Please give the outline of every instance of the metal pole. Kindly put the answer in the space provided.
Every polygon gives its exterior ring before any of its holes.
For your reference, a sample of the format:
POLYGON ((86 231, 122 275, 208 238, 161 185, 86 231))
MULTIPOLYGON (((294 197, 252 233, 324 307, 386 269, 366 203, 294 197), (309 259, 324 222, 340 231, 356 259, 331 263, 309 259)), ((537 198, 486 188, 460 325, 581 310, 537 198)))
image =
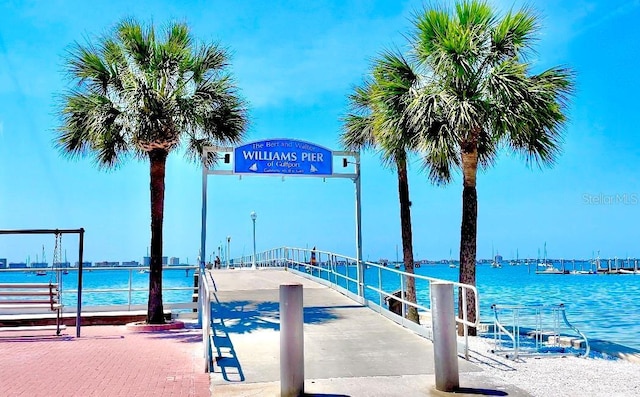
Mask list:
POLYGON ((229 236, 227 236, 227 244, 226 261, 226 267, 229 268, 230 264, 230 243, 231 237, 229 236))
POLYGON ((252 265, 252 269, 256 269, 256 220, 255 213, 252 213, 253 229, 253 254, 252 265))
MULTIPOLYGON (((204 276, 206 256, 206 230, 207 208, 207 177, 208 167, 206 163, 206 160, 208 156, 208 151, 203 148, 202 159, 202 165, 203 169, 202 178, 202 202, 201 225, 200 263, 199 264, 199 269, 200 277, 204 276)), ((198 290, 198 307, 201 307, 203 301, 202 292, 200 288, 198 290)), ((198 326, 202 326, 202 311, 198 309, 198 326)))
POLYGON ((76 337, 80 337, 81 322, 82 300, 82 287, 83 265, 83 255, 84 233, 84 229, 82 227, 79 234, 79 254, 78 275, 77 298, 76 321, 76 337))
POLYGON ((459 388, 459 373, 457 357, 457 349, 456 326, 454 310, 453 287, 453 283, 439 282, 431 282, 431 298, 432 320, 436 390, 447 392, 452 392, 459 388))
POLYGON ((281 284, 279 290, 280 332, 280 368, 281 396, 285 397, 294 396, 300 396, 304 394, 304 353, 303 314, 303 286, 299 283, 292 283, 288 284, 281 284))
POLYGON ((358 282, 358 294, 360 297, 364 297, 364 273, 365 267, 362 261, 362 240, 361 229, 362 231, 361 222, 361 188, 360 157, 359 153, 354 154, 355 160, 355 170, 356 176, 354 180, 355 186, 355 196, 356 212, 355 216, 356 226, 356 256, 358 275, 357 274, 358 282))
POLYGON ((128 291, 128 308, 129 312, 131 310, 132 300, 132 281, 133 275, 132 277, 133 271, 133 269, 129 269, 128 291))
POLYGON ((205 269, 206 253, 206 230, 207 208, 207 175, 208 168, 206 164, 206 160, 208 153, 205 148, 203 151, 202 162, 203 160, 202 189, 202 202, 201 225, 201 233, 200 256, 200 262, 199 264, 201 271, 205 269))

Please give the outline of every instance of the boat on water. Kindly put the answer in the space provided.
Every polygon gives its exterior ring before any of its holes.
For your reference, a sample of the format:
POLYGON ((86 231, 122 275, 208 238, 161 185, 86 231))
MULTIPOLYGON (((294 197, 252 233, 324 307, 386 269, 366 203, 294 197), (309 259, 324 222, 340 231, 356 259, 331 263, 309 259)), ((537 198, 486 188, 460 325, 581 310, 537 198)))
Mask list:
POLYGON ((593 271, 583 270, 572 270, 571 272, 570 270, 568 274, 580 275, 585 274, 597 274, 597 273, 593 271))
POLYGON ((495 255, 494 256, 493 244, 492 247, 492 257, 491 268, 502 268, 501 262, 502 258, 502 257, 497 250, 495 255))
POLYGON ((544 262, 537 264, 536 273, 537 274, 569 274, 569 272, 557 268, 550 263, 544 262))
POLYGON ((559 269, 554 266, 553 263, 547 260, 547 256, 546 241, 544 244, 544 256, 542 261, 536 264, 535 274, 568 274, 569 272, 563 269, 559 269))
POLYGON ((457 267, 454 262, 452 258, 452 249, 450 249, 450 254, 449 263, 448 267, 451 268, 457 268, 457 267))
POLYGON ((39 270, 35 272, 36 276, 45 276, 47 275, 47 271, 45 270, 39 270))

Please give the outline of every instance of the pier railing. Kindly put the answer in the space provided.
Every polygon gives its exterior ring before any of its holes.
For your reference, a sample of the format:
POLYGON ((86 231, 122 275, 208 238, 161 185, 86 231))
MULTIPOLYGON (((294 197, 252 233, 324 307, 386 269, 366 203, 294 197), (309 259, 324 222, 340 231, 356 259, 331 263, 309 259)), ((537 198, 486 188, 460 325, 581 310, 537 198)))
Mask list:
MULTIPOLYGON (((470 327, 477 328, 480 324, 479 302, 477 289, 471 285, 404 272, 395 266, 363 261, 361 266, 357 266, 357 259, 335 253, 305 248, 281 247, 257 253, 255 263, 257 268, 285 267, 304 277, 312 277, 316 281, 326 285, 363 304, 398 323, 430 339, 433 338, 431 319, 431 302, 430 298, 431 283, 438 282, 451 283, 454 288, 454 307, 462 307, 462 313, 456 313, 456 323, 463 329, 464 341, 464 356, 468 359, 468 336, 470 327), (408 301, 406 292, 409 278, 414 278, 418 297, 417 302, 408 301), (467 317, 468 297, 474 296, 476 320, 472 321, 467 317), (416 308, 420 318, 419 325, 407 318, 408 308, 416 308), (364 274, 359 277, 358 270, 363 269, 364 274), (358 280, 363 280, 360 286, 358 280)), ((245 256, 229 262, 235 267, 253 267, 253 256, 245 256)))
MULTIPOLYGON (((83 268, 84 280, 80 288, 82 299, 81 312, 106 312, 146 310, 148 298, 148 274, 143 275, 138 273, 149 273, 149 267, 88 267, 83 268), (89 281, 88 273, 99 273, 104 276, 104 280, 98 285, 89 281), (108 284, 106 280, 114 280, 108 284), (119 272, 116 278, 114 272, 119 272)), ((56 280, 60 287, 61 300, 63 304, 63 313, 77 313, 77 298, 79 291, 77 280, 78 268, 70 267, 68 268, 0 269, 0 279, 10 282, 23 282, 35 280, 45 282, 56 280), (36 276, 37 271, 46 272, 46 275, 36 276)), ((197 307, 197 303, 193 301, 193 297, 197 295, 198 286, 194 285, 193 276, 198 266, 163 266, 164 277, 167 271, 183 271, 190 281, 183 283, 173 283, 163 282, 163 305, 165 309, 178 313, 192 313, 197 307)), ((36 310, 28 313, 39 314, 36 310)))
POLYGON ((211 313, 212 309, 211 302, 212 292, 216 290, 210 275, 205 269, 200 269, 198 280, 199 280, 199 294, 198 298, 199 310, 199 321, 202 326, 202 333, 204 348, 205 372, 209 373, 212 369, 213 362, 212 349, 212 324, 211 313))

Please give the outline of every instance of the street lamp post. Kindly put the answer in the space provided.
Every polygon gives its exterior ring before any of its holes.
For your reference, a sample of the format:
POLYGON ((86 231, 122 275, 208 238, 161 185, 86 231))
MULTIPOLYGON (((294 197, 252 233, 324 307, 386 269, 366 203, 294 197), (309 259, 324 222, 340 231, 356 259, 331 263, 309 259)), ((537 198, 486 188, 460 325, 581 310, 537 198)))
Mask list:
POLYGON ((255 228, 257 215, 255 211, 252 211, 250 215, 251 218, 253 223, 253 254, 252 265, 252 269, 256 269, 256 245, 255 228))
POLYGON ((227 236, 227 248, 226 263, 227 269, 229 268, 230 264, 230 243, 231 237, 229 236, 227 236))

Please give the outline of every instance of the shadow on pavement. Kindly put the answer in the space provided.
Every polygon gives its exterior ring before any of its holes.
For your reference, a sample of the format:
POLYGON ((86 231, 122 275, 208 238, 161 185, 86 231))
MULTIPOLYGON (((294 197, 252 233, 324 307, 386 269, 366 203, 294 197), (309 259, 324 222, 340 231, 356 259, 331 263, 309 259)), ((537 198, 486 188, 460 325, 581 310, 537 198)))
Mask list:
MULTIPOLYGON (((221 303, 212 303, 212 318, 222 321, 226 321, 225 328, 227 332, 238 333, 247 333, 258 330, 279 330, 279 302, 268 301, 266 302, 259 302, 244 300, 221 303)), ((339 318, 334 312, 335 307, 304 307, 304 324, 311 324, 330 321, 339 318)), ((350 307, 356 308, 360 306, 355 305, 350 307)))
POLYGON ((508 396, 509 394, 503 391, 499 390, 486 389, 470 388, 463 387, 456 389, 455 393, 458 394, 483 395, 486 396, 508 396))
MULTIPOLYGON (((245 378, 244 374, 233 345, 227 331, 227 328, 223 319, 217 319, 211 317, 212 338, 211 349, 216 349, 216 355, 212 355, 218 368, 219 368, 224 380, 231 382, 243 382, 245 378)), ((215 372, 215 368, 212 368, 212 372, 215 372)))
MULTIPOLYGON (((228 333, 243 334, 258 330, 273 330, 278 331, 280 327, 279 312, 279 302, 268 301, 264 302, 245 300, 227 302, 221 303, 215 295, 215 300, 211 305, 212 347, 216 352, 212 355, 225 380, 229 382, 241 382, 245 380, 241 366, 228 333)), ((332 312, 333 307, 304 307, 304 324, 320 323, 333 320, 338 317, 332 312)), ((316 396, 342 396, 340 395, 320 395, 316 396)), ((358 307, 357 305, 343 307, 343 308, 358 307)))
POLYGON ((173 339, 181 342, 182 343, 202 343, 202 332, 195 332, 192 330, 184 331, 186 330, 167 330, 165 331, 150 332, 146 333, 148 337, 156 339, 173 339))
POLYGON ((302 396, 307 397, 350 397, 349 395, 341 394, 336 394, 310 393, 306 393, 302 396))

